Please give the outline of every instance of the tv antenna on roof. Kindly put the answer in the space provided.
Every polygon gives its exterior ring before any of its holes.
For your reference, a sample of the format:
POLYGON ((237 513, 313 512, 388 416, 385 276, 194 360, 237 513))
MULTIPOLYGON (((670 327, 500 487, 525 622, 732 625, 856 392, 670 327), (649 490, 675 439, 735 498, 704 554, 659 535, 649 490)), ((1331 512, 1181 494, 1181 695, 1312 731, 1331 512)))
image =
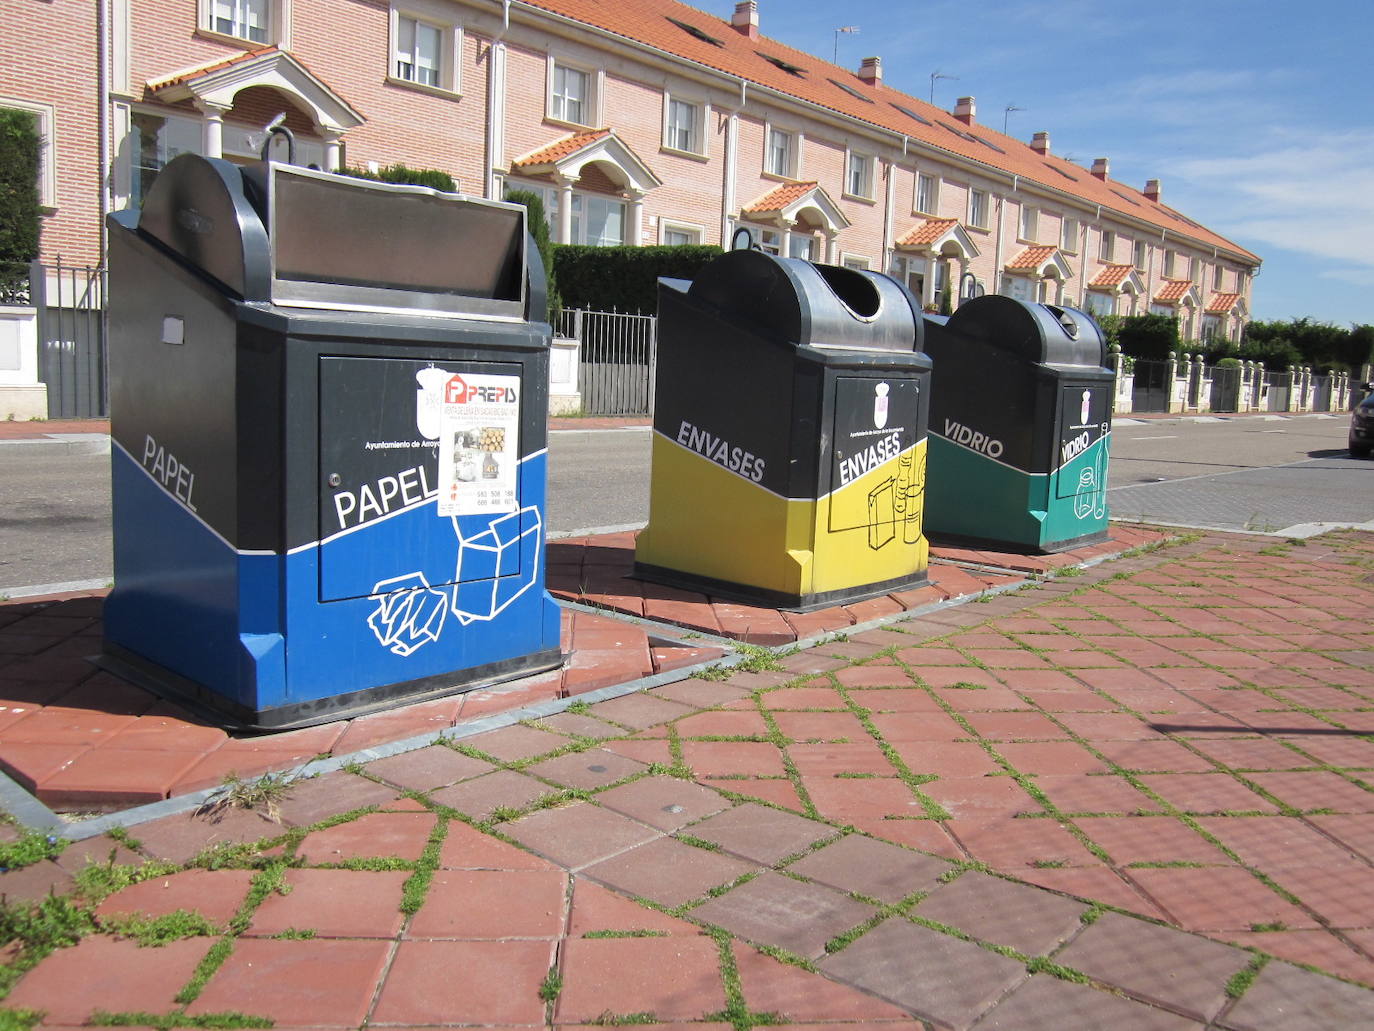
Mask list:
POLYGON ((1009 117, 1010 113, 1024 111, 1025 109, 1013 104, 1008 104, 1004 110, 1004 121, 1003 134, 1007 135, 1009 117))
POLYGON ((959 77, 943 73, 939 70, 931 73, 930 80, 931 84, 930 91, 930 102, 933 106, 934 100, 935 81, 942 79, 957 80, 959 77))
POLYGON ((845 26, 834 29, 834 47, 832 63, 838 64, 838 42, 840 33, 853 34, 859 34, 861 29, 857 26, 845 26))

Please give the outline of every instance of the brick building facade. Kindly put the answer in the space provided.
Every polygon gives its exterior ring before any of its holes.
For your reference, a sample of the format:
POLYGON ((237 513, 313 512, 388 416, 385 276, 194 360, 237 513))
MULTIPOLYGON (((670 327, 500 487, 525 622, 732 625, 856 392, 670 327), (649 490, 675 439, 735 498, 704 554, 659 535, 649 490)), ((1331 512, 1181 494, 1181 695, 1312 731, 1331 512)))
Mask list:
POLYGON ((1088 169, 1054 155, 1047 132, 1018 141, 979 123, 971 96, 948 112, 884 85, 878 58, 848 71, 762 35, 759 21, 783 6, 743 2, 728 22, 671 0, 613 4, 576 0, 11 0, 0 8, 0 104, 36 111, 46 135, 44 259, 97 263, 102 255, 101 211, 136 205, 161 164, 183 150, 252 161, 264 143, 263 126, 280 114, 296 137, 295 161, 324 167, 401 164, 448 170, 463 192, 494 197, 515 186, 543 192, 556 240, 581 243, 728 244, 739 226, 772 252, 890 271, 933 307, 944 292, 978 289, 1108 312, 1178 314, 1185 339, 1221 332, 1234 339, 1248 317, 1258 257, 1164 204, 1157 179, 1137 189, 1113 180, 1105 157, 1088 169))

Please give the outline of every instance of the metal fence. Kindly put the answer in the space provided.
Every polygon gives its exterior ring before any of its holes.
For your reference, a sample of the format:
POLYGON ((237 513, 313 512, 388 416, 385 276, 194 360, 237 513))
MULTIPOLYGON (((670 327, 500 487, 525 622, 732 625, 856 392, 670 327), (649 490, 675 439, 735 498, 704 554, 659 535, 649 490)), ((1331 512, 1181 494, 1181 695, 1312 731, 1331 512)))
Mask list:
POLYGON ((1132 411, 1141 413, 1164 412, 1168 409, 1170 366, 1168 362, 1141 359, 1136 359, 1134 369, 1132 411))
POLYGON ((656 364, 656 316, 574 310, 564 310, 554 329, 558 335, 577 339, 580 343, 579 387, 584 414, 614 416, 652 414, 653 387, 656 364))
POLYGON ((106 292, 106 269, 63 265, 60 261, 48 267, 36 262, 30 268, 27 303, 36 309, 38 319, 39 377, 48 387, 48 414, 50 418, 99 418, 108 416, 107 354, 103 311, 106 292))

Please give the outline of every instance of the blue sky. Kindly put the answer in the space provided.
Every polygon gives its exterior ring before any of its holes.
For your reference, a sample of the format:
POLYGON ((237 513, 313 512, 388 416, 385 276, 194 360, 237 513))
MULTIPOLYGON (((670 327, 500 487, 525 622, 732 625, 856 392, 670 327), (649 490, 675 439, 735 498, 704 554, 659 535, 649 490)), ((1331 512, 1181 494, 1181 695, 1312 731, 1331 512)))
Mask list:
MULTIPOLYGON (((935 102, 948 110, 959 95, 976 97, 979 122, 999 130, 1008 116, 1010 134, 1028 142, 1034 131, 1049 130, 1054 152, 1089 166, 1095 157, 1109 157, 1112 178, 1140 189, 1150 177, 1163 180, 1163 201, 1265 259, 1254 289, 1254 319, 1310 317, 1339 324, 1374 323, 1374 3, 1369 0, 1163 0, 1142 4, 1078 0, 906 0, 759 0, 762 34, 830 60, 840 26, 858 26, 859 33, 838 35, 839 64, 856 70, 862 56, 880 55, 886 84, 929 100, 933 71, 957 77, 935 83, 935 102)), ((735 0, 687 0, 728 21, 735 0)))

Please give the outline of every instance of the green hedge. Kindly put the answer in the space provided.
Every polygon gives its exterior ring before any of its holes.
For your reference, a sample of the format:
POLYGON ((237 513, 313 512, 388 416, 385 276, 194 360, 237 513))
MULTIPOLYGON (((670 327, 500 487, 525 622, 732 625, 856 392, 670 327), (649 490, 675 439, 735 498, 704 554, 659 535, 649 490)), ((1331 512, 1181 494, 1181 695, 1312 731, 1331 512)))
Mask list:
POLYGON ((457 187, 451 175, 441 170, 412 168, 400 163, 380 168, 375 172, 360 168, 348 168, 340 170, 340 174, 380 182, 423 186, 444 192, 457 192, 457 187))
POLYGON ((551 323, 562 309, 562 302, 554 267, 553 246, 550 238, 548 222, 542 198, 538 193, 526 190, 510 190, 505 195, 505 201, 523 205, 527 210, 527 225, 543 264, 547 283, 548 299, 547 317, 551 323))
MULTIPOLYGON (((41 143, 36 116, 30 112, 0 108, 0 270, 13 270, 38 258, 41 226, 40 198, 38 189, 41 143)), ((27 268, 22 275, 27 277, 27 268)))
POLYGON ((1284 367, 1293 364, 1305 365, 1324 371, 1329 368, 1344 369, 1358 374, 1362 365, 1374 360, 1374 326, 1358 325, 1343 329, 1332 324, 1301 318, 1287 321, 1252 322, 1247 326, 1239 352, 1241 357, 1264 361, 1268 367, 1271 361, 1282 361, 1284 367))
POLYGON ((603 247, 572 245, 554 245, 554 269, 564 305, 568 307, 641 314, 655 314, 657 310, 657 281, 660 277, 692 279, 702 267, 723 253, 720 247, 712 245, 625 247, 603 247))

